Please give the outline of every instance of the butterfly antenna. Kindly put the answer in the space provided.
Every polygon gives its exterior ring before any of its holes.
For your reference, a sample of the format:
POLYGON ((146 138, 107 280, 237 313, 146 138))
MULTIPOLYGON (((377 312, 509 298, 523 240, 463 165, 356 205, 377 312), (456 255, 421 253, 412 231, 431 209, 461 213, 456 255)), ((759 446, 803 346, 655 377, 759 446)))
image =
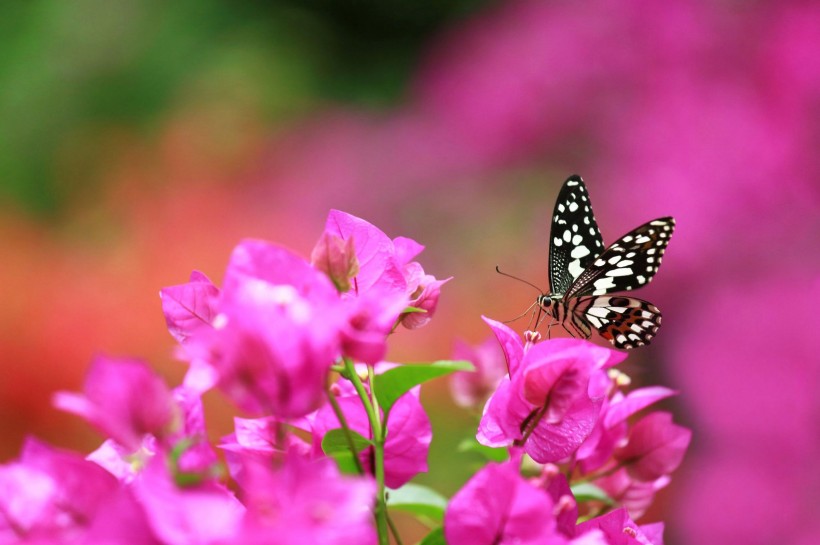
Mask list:
POLYGON ((512 319, 505 321, 500 322, 504 324, 505 324, 513 322, 525 316, 536 303, 532 303, 522 314, 512 319))
POLYGON ((519 281, 528 285, 538 290, 540 294, 544 294, 545 292, 535 285, 523 279, 509 274, 501 271, 499 266, 497 265, 495 266, 496 272, 504 276, 506 276, 519 281))

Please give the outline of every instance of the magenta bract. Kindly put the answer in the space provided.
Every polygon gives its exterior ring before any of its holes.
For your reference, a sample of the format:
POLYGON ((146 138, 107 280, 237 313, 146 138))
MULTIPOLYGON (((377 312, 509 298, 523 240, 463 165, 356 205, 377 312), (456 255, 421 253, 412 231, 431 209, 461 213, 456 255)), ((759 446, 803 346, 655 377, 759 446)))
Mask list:
POLYGON ((520 444, 533 459, 541 463, 561 461, 576 450, 592 432, 599 417, 605 393, 600 384, 608 382, 604 369, 623 358, 620 353, 578 339, 556 339, 535 344, 526 352, 520 366, 510 379, 503 380, 496 392, 487 403, 477 437, 482 444, 495 447, 520 444))
POLYGON ((85 382, 83 394, 59 392, 54 397, 54 403, 58 408, 81 416, 106 436, 111 438, 130 451, 135 451, 140 448, 144 435, 149 434, 161 439, 178 428, 178 408, 170 391, 160 377, 153 372, 145 363, 137 360, 113 359, 100 356, 96 358, 92 363, 85 382))
POLYGON ((556 521, 552 513, 553 503, 548 493, 531 485, 519 475, 516 468, 508 464, 503 465, 491 463, 479 470, 451 500, 445 513, 444 532, 448 543, 457 544, 486 545, 535 545, 567 542, 556 529, 556 521))

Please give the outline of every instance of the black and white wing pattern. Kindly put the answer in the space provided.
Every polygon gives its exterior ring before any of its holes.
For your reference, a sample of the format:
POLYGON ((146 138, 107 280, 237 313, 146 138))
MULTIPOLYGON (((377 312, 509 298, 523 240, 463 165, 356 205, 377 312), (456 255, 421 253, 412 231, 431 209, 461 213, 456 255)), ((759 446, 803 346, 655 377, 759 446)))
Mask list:
MULTIPOLYGON (((610 341, 617 349, 629 349, 639 346, 648 345, 659 329, 661 322, 661 314, 657 307, 646 301, 630 297, 601 295, 580 297, 572 313, 573 323, 584 333, 584 326, 588 324, 595 328, 601 336, 610 341)), ((586 326, 586 337, 592 332, 586 326)))
POLYGON ((647 285, 658 270, 661 260, 675 227, 675 220, 671 217, 663 217, 648 222, 636 228, 613 243, 576 277, 575 281, 566 293, 564 298, 602 295, 614 292, 631 290, 647 285))
POLYGON ((566 294, 576 280, 603 250, 603 240, 593 213, 587 190, 581 177, 574 174, 565 181, 560 191, 554 208, 551 225, 549 248, 549 264, 550 286, 552 294, 566 294))

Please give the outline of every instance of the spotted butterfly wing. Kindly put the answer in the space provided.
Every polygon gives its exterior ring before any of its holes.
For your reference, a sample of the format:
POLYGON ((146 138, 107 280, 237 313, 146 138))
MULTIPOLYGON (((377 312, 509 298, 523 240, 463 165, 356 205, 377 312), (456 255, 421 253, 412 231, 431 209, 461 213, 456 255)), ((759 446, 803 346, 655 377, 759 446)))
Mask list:
POLYGON ((603 242, 593 214, 587 191, 580 177, 570 176, 559 193, 552 219, 550 242, 550 269, 551 295, 538 300, 559 299, 560 303, 548 311, 583 338, 589 338, 592 327, 619 349, 647 345, 657 332, 661 321, 661 313, 653 304, 636 298, 606 295, 613 292, 633 290, 647 284, 657 271, 675 226, 674 219, 670 217, 658 218, 636 228, 602 251, 603 242))
POLYGON ((647 222, 622 237, 607 248, 577 277, 565 297, 579 299, 572 307, 573 322, 588 322, 605 338, 618 348, 627 349, 648 344, 657 332, 661 322, 661 313, 653 304, 637 298, 605 295, 614 292, 636 289, 650 282, 657 271, 675 225, 673 217, 666 217, 647 222))
MULTIPOLYGON (((618 296, 581 296, 572 314, 574 324, 580 324, 583 332, 583 324, 590 324, 605 338, 618 348, 629 349, 634 347, 647 345, 656 334, 661 324, 661 314, 657 307, 646 301, 637 298, 618 296)), ((587 326, 585 337, 589 337, 591 332, 587 326)))
POLYGON ((555 294, 565 294, 581 274, 603 250, 603 240, 593 214, 587 190, 580 176, 572 175, 564 183, 557 198, 552 217, 549 250, 550 291, 555 294))
POLYGON ((658 270, 661 260, 675 227, 675 223, 673 217, 664 217, 647 222, 628 233, 609 246, 579 275, 566 293, 567 298, 588 295, 600 295, 620 291, 627 291, 641 287, 649 282, 658 270))

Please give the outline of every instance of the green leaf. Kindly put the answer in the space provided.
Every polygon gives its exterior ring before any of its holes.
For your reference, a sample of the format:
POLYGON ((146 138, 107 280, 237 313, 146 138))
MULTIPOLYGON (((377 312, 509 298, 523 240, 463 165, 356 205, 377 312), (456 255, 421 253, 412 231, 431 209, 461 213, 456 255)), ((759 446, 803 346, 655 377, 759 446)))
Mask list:
POLYGON ((424 518, 435 521, 437 523, 441 523, 447 503, 447 499, 435 491, 425 486, 412 483, 408 483, 399 489, 387 491, 387 503, 388 507, 414 515, 417 517, 424 518))
POLYGON ((402 314, 417 313, 427 313, 428 311, 424 309, 416 307, 411 306, 407 306, 402 310, 402 314))
POLYGON ((474 371, 473 365, 467 361, 459 361, 444 360, 426 364, 406 364, 391 369, 375 377, 375 391, 378 402, 385 414, 389 412, 396 400, 412 388, 429 380, 458 371, 474 371))
POLYGON ((418 545, 447 545, 444 535, 443 531, 443 527, 439 527, 430 532, 418 545))
POLYGON ((478 454, 488 461, 497 462, 503 462, 509 460, 509 453, 507 449, 502 447, 495 448, 482 445, 474 438, 466 438, 459 443, 458 448, 458 452, 470 452, 478 454))
MULTIPOLYGON (((324 453, 330 456, 335 456, 336 454, 343 453, 351 454, 346 433, 342 428, 336 428, 328 431, 323 438, 321 446, 324 453)), ((373 442, 354 431, 350 430, 348 432, 352 438, 353 444, 357 454, 368 447, 373 445, 373 442)))
POLYGON ((353 455, 349 451, 341 452, 341 451, 329 455, 336 463, 340 472, 345 475, 360 475, 359 467, 356 462, 353 455))
POLYGON ((588 501, 601 501, 609 505, 613 505, 615 503, 613 499, 606 494, 602 489, 595 485, 587 482, 588 483, 579 483, 571 486, 571 490, 577 502, 580 503, 588 501))

